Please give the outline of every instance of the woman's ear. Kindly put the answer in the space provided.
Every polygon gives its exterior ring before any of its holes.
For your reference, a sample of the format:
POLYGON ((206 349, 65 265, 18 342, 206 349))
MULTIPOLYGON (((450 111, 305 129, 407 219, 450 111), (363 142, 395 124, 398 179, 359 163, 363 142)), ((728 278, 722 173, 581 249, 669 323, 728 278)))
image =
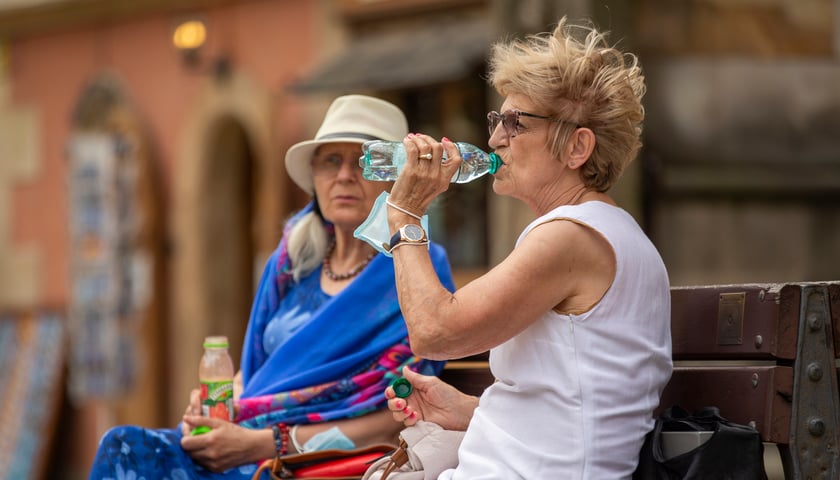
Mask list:
POLYGON ((596 142, 595 136, 591 129, 584 127, 579 127, 571 135, 567 143, 566 154, 568 161, 568 166, 573 169, 580 168, 590 157, 594 149, 596 142))

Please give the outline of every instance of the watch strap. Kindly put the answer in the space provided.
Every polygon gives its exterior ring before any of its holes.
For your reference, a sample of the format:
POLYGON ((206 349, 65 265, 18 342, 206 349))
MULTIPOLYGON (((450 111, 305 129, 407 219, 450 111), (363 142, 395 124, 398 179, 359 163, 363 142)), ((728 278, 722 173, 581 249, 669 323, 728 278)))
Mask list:
POLYGON ((389 252, 398 246, 406 244, 411 245, 428 245, 429 242, 427 234, 421 225, 407 224, 402 227, 391 237, 388 250, 389 252), (404 232, 408 226, 415 228, 418 228, 423 232, 422 239, 418 240, 412 240, 405 236, 404 232))

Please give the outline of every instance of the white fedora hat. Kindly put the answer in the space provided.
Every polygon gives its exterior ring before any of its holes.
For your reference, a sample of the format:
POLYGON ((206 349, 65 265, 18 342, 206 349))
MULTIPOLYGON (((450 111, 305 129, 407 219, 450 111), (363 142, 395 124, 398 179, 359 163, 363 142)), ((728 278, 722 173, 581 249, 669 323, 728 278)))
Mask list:
POLYGON ((304 141, 296 144, 288 149, 285 159, 286 170, 294 182, 311 196, 314 192, 311 163, 312 157, 317 147, 326 143, 350 142, 361 144, 370 140, 401 141, 408 133, 407 121, 402 111, 393 104, 377 98, 361 95, 348 95, 336 98, 329 108, 322 123, 313 140, 304 141))

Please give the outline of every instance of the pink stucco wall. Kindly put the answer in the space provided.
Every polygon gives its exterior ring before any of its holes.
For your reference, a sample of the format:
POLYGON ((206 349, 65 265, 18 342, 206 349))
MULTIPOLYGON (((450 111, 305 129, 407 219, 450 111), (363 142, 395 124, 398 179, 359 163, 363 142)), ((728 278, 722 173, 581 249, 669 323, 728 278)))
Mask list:
MULTIPOLYGON (((125 91, 143 122, 161 164, 166 195, 171 198, 172 178, 186 118, 195 105, 198 91, 210 76, 188 68, 170 42, 172 28, 184 15, 160 14, 87 26, 77 29, 10 40, 12 99, 14 105, 33 107, 39 115, 39 175, 32 183, 14 185, 12 193, 11 223, 12 241, 17 245, 34 246, 39 253, 42 267, 39 304, 61 306, 67 302, 67 260, 68 250, 64 147, 70 132, 72 111, 83 89, 94 75, 104 70, 115 71, 122 80, 125 91)), ((295 114, 300 99, 279 94, 289 82, 306 70, 314 60, 314 33, 316 1, 277 1, 248 2, 194 12, 207 21, 208 41, 202 56, 208 60, 225 51, 232 58, 234 68, 248 74, 259 86, 275 94, 278 123, 293 130, 303 128, 295 114)))

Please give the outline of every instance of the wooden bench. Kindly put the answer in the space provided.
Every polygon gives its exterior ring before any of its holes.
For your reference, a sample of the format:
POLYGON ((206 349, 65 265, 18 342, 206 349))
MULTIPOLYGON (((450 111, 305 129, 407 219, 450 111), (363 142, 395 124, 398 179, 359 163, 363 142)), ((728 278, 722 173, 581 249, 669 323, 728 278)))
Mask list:
MULTIPOLYGON (((674 373, 663 393, 657 415, 670 405, 679 405, 689 411, 706 406, 718 406, 723 416, 734 422, 755 426, 766 445, 765 464, 770 479, 781 478, 791 480, 840 479, 840 392, 838 388, 838 353, 840 349, 840 281, 820 283, 718 285, 672 288, 672 330, 674 373)), ((478 394, 493 381, 485 354, 449 362, 441 377, 468 393, 478 394)))

